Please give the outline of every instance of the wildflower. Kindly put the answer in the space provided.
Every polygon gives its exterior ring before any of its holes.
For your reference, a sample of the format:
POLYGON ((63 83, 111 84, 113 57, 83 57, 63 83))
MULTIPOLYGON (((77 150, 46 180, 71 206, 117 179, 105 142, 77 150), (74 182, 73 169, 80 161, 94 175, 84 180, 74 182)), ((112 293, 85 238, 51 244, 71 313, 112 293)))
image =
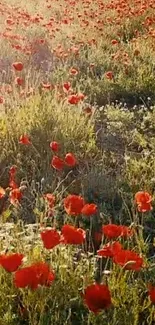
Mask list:
POLYGON ((132 231, 134 230, 128 227, 123 225, 120 225, 118 226, 120 230, 120 237, 128 238, 128 237, 132 236, 134 232, 132 231))
POLYGON ((135 201, 138 207, 138 211, 141 212, 145 212, 150 211, 152 210, 151 201, 152 201, 152 197, 148 192, 142 191, 140 191, 135 194, 135 201))
POLYGON ((28 266, 16 271, 15 274, 14 279, 14 283, 17 288, 23 288, 28 287, 34 290, 38 288, 38 285, 47 286, 48 286, 54 281, 55 277, 54 272, 50 270, 49 266, 46 263, 42 262, 38 262, 36 263, 35 263, 30 266, 28 266))
POLYGON ((138 211, 143 213, 146 212, 151 211, 153 209, 150 203, 145 203, 138 205, 138 211))
POLYGON ((120 236, 120 230, 117 225, 113 224, 107 224, 109 225, 104 225, 102 228, 103 234, 109 239, 111 239, 116 238, 120 236))
POLYGON ((38 286, 38 279, 36 277, 36 273, 32 266, 28 266, 30 267, 25 267, 17 271, 16 271, 14 279, 14 283, 17 288, 21 288, 30 287, 32 289, 36 289, 38 286))
POLYGON ((60 235, 57 231, 56 229, 48 229, 50 230, 45 230, 41 232, 41 238, 43 242, 45 248, 47 249, 51 249, 58 245, 60 242, 60 235))
POLYGON ((62 231, 61 231, 63 238, 62 242, 67 244, 80 245, 85 241, 85 232, 84 230, 80 228, 76 228, 70 225, 67 224, 62 227, 62 231))
POLYGON ((113 80, 114 76, 112 71, 109 71, 105 73, 106 78, 110 80, 113 80))
POLYGON ((111 41, 112 46, 113 45, 117 45, 119 43, 118 40, 114 39, 111 41))
POLYGON ((92 203, 90 204, 85 204, 83 208, 82 209, 81 213, 86 216, 90 216, 97 213, 97 205, 92 203))
POLYGON ((77 164, 77 161, 75 157, 72 153, 67 153, 65 157, 65 162, 68 166, 73 167, 77 164))
POLYGON ((55 152, 59 152, 58 151, 60 148, 60 146, 58 142, 54 141, 53 140, 50 144, 50 148, 55 152))
POLYGON ((96 314, 105 309, 109 308, 111 305, 111 294, 109 290, 108 286, 107 286, 103 284, 92 284, 85 289, 83 297, 86 304, 90 311, 94 312, 96 314))
POLYGON ((10 25, 14 25, 15 24, 14 20, 7 18, 9 19, 6 19, 5 23, 6 21, 6 24, 10 25))
POLYGON ((85 204, 84 200, 81 196, 75 195, 68 195, 64 200, 64 205, 65 211, 66 211, 68 215, 72 215, 76 216, 81 214, 82 208, 83 208, 85 204))
POLYGON ((3 96, 0 96, 0 104, 4 104, 5 102, 5 101, 3 96))
POLYGON ((113 239, 119 237, 119 236, 123 237, 127 238, 125 237, 130 237, 133 233, 133 232, 129 227, 125 226, 112 224, 107 224, 109 225, 104 225, 102 228, 103 234, 109 239, 113 239))
POLYGON ((11 166, 9 170, 9 174, 12 176, 15 176, 17 170, 17 166, 16 165, 12 165, 14 166, 11 166))
POLYGON ((9 196, 10 202, 11 204, 15 205, 15 206, 19 204, 19 202, 23 196, 23 193, 22 193, 20 188, 13 188, 10 192, 9 196))
POLYGON ((135 200, 137 204, 150 203, 152 200, 152 196, 147 192, 144 191, 140 191, 136 193, 135 196, 135 200))
POLYGON ((24 79, 19 77, 18 76, 15 80, 15 84, 19 86, 22 86, 24 83, 24 79))
POLYGON ((9 183, 9 187, 12 189, 17 189, 18 187, 18 186, 13 177, 10 177, 9 183))
POLYGON ((53 207, 55 203, 56 198, 55 197, 53 194, 49 193, 43 195, 44 199, 46 199, 48 202, 50 208, 54 208, 53 207))
POLYGON ((99 256, 106 257, 115 257, 113 256, 122 249, 122 245, 118 242, 114 241, 116 242, 110 243, 109 243, 106 245, 101 248, 103 249, 98 250, 97 253, 99 256))
POLYGON ((73 75, 77 75, 79 73, 78 69, 75 68, 71 68, 70 70, 70 74, 73 75))
POLYGON ((148 290, 148 294, 150 299, 153 304, 155 304, 155 286, 149 285, 148 290))
POLYGON ((143 260, 138 254, 133 251, 127 250, 120 250, 114 255, 113 259, 114 263, 118 264, 123 267, 127 270, 131 270, 140 271, 143 265, 143 260))
POLYGON ((11 65, 13 66, 15 70, 20 71, 24 70, 23 69, 23 63, 21 62, 15 62, 11 65))
POLYGON ((68 99, 68 103, 73 104, 75 105, 79 103, 80 99, 77 94, 73 94, 69 96, 68 99))
POLYGON ((9 170, 9 188, 10 186, 13 190, 14 189, 18 188, 18 186, 15 181, 15 177, 17 169, 17 166, 13 165, 9 170))
POLYGON ((31 142, 28 136, 26 135, 21 135, 19 141, 20 144, 29 145, 31 144, 31 142))
POLYGON ((65 82, 63 85, 63 90, 65 91, 69 91, 71 86, 70 82, 65 82))
POLYGON ((65 164, 63 160, 64 159, 59 158, 58 156, 54 156, 52 159, 51 164, 51 166, 55 169, 60 171, 64 168, 65 164))
POLYGON ((14 253, 14 254, 7 255, 7 254, 0 255, 0 265, 8 272, 15 272, 19 267, 22 263, 22 258, 23 260, 24 256, 23 254, 14 253))

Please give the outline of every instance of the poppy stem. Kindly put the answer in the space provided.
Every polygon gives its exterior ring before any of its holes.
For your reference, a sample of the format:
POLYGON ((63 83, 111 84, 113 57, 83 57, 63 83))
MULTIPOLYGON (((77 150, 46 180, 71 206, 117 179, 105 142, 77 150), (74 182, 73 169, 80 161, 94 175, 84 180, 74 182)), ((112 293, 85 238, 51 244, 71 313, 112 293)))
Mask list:
POLYGON ((80 228, 80 219, 77 215, 76 217, 75 222, 75 227, 80 228))

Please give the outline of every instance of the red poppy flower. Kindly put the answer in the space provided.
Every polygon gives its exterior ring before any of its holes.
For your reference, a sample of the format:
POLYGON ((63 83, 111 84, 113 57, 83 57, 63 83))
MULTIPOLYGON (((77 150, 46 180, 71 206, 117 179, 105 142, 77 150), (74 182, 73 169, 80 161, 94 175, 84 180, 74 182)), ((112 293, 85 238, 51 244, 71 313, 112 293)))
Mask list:
POLYGON ((17 183, 16 185, 15 177, 17 169, 17 166, 13 165, 9 170, 9 187, 11 187, 13 189, 19 188, 18 187, 17 183))
POLYGON ((6 194, 5 190, 1 187, 0 188, 0 199, 2 199, 5 195, 6 194))
POLYGON ((133 232, 132 231, 129 227, 125 226, 112 224, 107 224, 109 225, 104 225, 102 228, 102 230, 105 236, 109 239, 111 239, 119 237, 119 236, 124 237, 129 237, 131 236, 133 232))
POLYGON ((150 203, 143 203, 139 205, 138 206, 138 211, 143 213, 146 212, 151 211, 153 209, 150 203))
POLYGON ((50 143, 50 147, 54 152, 58 152, 60 148, 60 147, 59 143, 55 141, 53 141, 50 143))
POLYGON ((62 235, 63 237, 62 242, 66 244, 81 245, 85 240, 85 232, 84 230, 80 228, 76 228, 70 225, 67 224, 62 227, 62 235))
POLYGON ((15 24, 14 20, 7 18, 9 19, 6 19, 5 23, 6 21, 6 24, 10 25, 14 25, 15 24))
POLYGON ((26 267, 16 271, 14 279, 14 282, 15 286, 19 288, 23 288, 28 287, 34 290, 35 289, 37 289, 38 285, 43 285, 48 286, 52 283, 55 278, 55 277, 54 273, 50 270, 48 265, 46 263, 42 262, 37 262, 39 263, 35 263, 30 266, 26 267))
POLYGON ((23 254, 14 253, 14 254, 7 255, 7 254, 0 255, 0 265, 8 272, 15 272, 19 267, 22 263, 22 258, 23 260, 24 256, 23 254))
POLYGON ((141 204, 146 203, 150 203, 152 201, 152 197, 148 192, 142 191, 140 191, 136 193, 135 196, 135 200, 138 205, 141 204))
POLYGON ((36 289, 38 285, 38 281, 37 281, 35 273, 33 269, 29 266, 30 267, 25 267, 17 271, 16 272, 14 278, 14 283, 16 287, 20 288, 24 288, 28 286, 32 289, 36 289))
POLYGON ((51 164, 51 166, 55 169, 60 171, 64 168, 65 164, 63 160, 64 159, 59 158, 58 156, 54 156, 52 159, 51 164))
POLYGON ((19 77, 18 76, 15 80, 15 84, 21 86, 24 84, 24 79, 19 77))
POLYGON ((71 86, 70 82, 66 82, 63 84, 63 88, 65 91, 69 91, 69 90, 71 86))
POLYGON ((118 226, 119 225, 111 224, 107 224, 109 225, 104 225, 102 228, 103 234, 109 239, 111 239, 116 238, 120 236, 120 230, 118 226))
POLYGON ((36 277, 37 281, 38 279, 38 284, 44 286, 42 285, 48 286, 52 283, 55 278, 55 277, 54 273, 50 270, 49 265, 43 262, 39 262, 31 265, 31 269, 33 269, 35 273, 36 277))
POLYGON ((83 208, 82 209, 81 213, 86 216, 90 216, 97 213, 97 205, 92 203, 90 204, 85 204, 83 208))
POLYGON ((155 304, 155 286, 149 285, 148 288, 149 289, 148 292, 149 297, 152 303, 155 304))
POLYGON ((13 189, 17 189, 18 187, 18 186, 15 181, 13 177, 10 177, 9 183, 9 187, 13 189))
POLYGON ((85 289, 83 297, 86 304, 90 311, 94 312, 96 314, 105 309, 109 308, 111 305, 111 294, 109 290, 108 286, 107 286, 103 284, 92 284, 85 289))
POLYGON ((72 153, 67 153, 64 160, 65 160, 65 162, 68 166, 73 167, 77 164, 77 161, 75 157, 72 153))
POLYGON ((69 96, 68 99, 68 103, 73 104, 75 105, 79 103, 80 99, 81 100, 77 94, 73 94, 69 96))
POLYGON ((132 251, 128 250, 121 250, 117 252, 118 253, 114 255, 113 259, 114 263, 118 264, 123 267, 127 270, 133 270, 138 271, 142 268, 143 264, 143 259, 136 253, 132 251))
POLYGON ((83 208, 85 204, 84 200, 81 196, 75 195, 68 195, 64 200, 64 205, 65 211, 66 211, 68 215, 73 215, 75 216, 81 214, 82 208, 83 208))
POLYGON ((22 193, 20 188, 16 188, 11 190, 9 195, 10 203, 16 206, 17 205, 18 205, 20 200, 23 196, 23 193, 22 193))
POLYGON ((43 195, 44 199, 46 199, 48 202, 50 208, 54 208, 53 207, 55 203, 56 199, 54 195, 50 193, 45 194, 43 195))
POLYGON ((0 96, 0 104, 4 104, 5 102, 5 100, 3 96, 0 96))
POLYGON ((11 65, 13 66, 15 70, 20 71, 24 70, 23 69, 23 63, 21 62, 15 62, 11 65))
POLYGON ((152 209, 151 203, 152 199, 152 196, 147 192, 143 191, 140 191, 135 194, 135 201, 138 206, 138 211, 140 212, 144 212, 151 211, 152 209))
POLYGON ((70 74, 75 75, 79 74, 78 73, 78 69, 74 68, 71 68, 70 70, 70 74))
POLYGON ((130 228, 126 226, 120 225, 118 226, 120 230, 120 236, 126 238, 127 238, 133 235, 133 229, 130 228))
POLYGON ((109 71, 105 73, 105 75, 107 79, 111 80, 115 77, 114 76, 112 71, 109 71))
POLYGON ((60 235, 57 231, 56 229, 51 229, 49 230, 45 230, 41 232, 41 238, 43 242, 45 248, 47 249, 51 249, 58 245, 60 242, 60 235))
POLYGON ((17 171, 17 167, 18 166, 15 165, 11 166, 9 170, 9 174, 12 176, 16 176, 15 175, 17 171))
POLYGON ((112 46, 113 45, 117 45, 119 43, 118 40, 114 39, 111 41, 112 46))
POLYGON ((31 142, 28 136, 26 135, 21 135, 19 141, 20 144, 28 145, 32 143, 31 142))
POLYGON ((98 250, 97 253, 99 256, 106 257, 113 257, 118 252, 122 249, 122 245, 118 242, 112 242, 114 243, 109 243, 106 245, 101 248, 103 249, 98 250))

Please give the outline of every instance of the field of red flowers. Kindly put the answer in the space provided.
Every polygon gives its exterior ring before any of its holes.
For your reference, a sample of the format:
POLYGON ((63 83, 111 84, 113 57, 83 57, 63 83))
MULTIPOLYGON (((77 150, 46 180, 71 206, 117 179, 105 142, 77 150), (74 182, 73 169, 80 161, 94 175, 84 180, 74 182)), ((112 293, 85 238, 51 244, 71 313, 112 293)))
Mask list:
POLYGON ((26 2, 22 0, 2 0, 0 6, 0 199, 0 325, 155 325, 155 319, 155 172, 155 2, 151 0, 31 0, 26 2))

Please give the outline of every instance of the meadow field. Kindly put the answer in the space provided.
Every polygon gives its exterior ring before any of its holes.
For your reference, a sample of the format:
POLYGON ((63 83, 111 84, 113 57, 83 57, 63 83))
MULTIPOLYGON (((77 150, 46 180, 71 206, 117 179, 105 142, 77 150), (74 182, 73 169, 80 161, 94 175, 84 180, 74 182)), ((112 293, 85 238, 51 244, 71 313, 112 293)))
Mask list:
POLYGON ((1 0, 0 5, 0 325, 155 325, 155 75, 155 0, 20 0, 1 0))

